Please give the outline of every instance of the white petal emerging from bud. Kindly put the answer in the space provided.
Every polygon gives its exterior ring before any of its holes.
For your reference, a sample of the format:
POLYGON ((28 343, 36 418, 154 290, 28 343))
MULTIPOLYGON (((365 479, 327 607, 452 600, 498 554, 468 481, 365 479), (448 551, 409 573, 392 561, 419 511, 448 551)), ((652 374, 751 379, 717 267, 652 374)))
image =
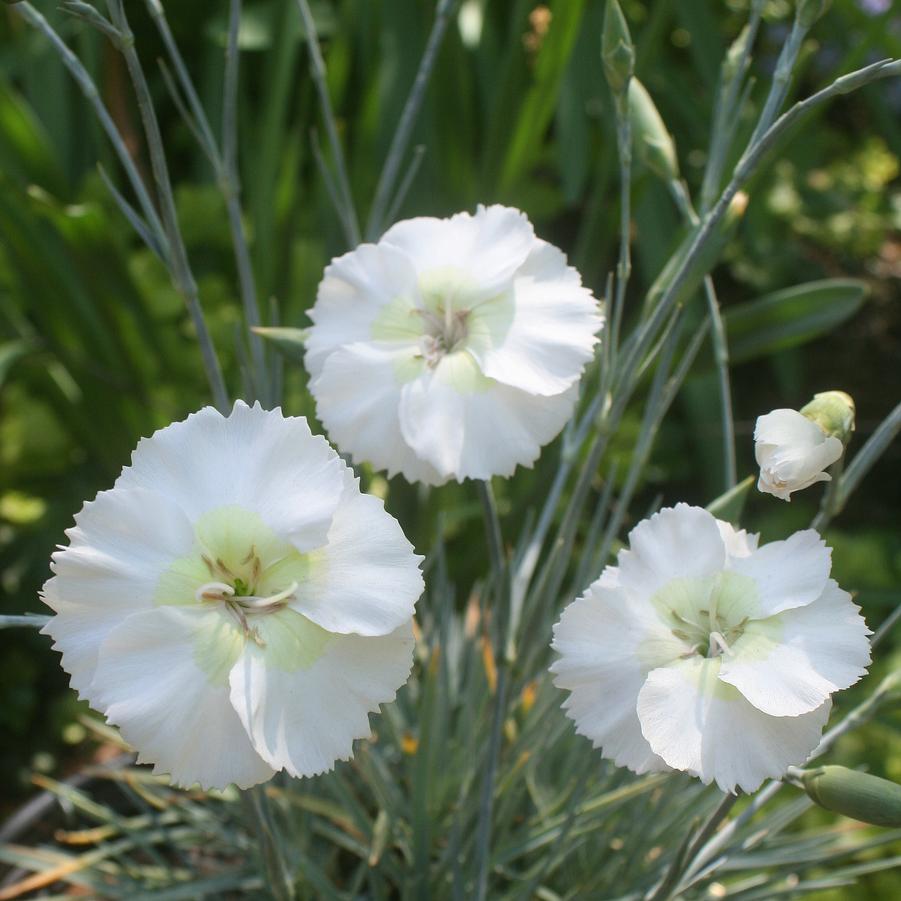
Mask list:
POLYGON ((758 418, 754 432, 756 461, 761 468, 757 489, 789 502, 791 493, 808 487, 817 482, 830 480, 831 476, 824 471, 843 455, 843 443, 837 437, 827 435, 819 425, 796 410, 778 409, 758 418))

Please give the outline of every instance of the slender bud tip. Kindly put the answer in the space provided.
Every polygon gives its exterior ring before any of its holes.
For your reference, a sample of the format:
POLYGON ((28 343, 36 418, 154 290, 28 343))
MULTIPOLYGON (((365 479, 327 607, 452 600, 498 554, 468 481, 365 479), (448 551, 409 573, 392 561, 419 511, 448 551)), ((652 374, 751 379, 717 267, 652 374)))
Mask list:
POLYGON ((602 60, 608 84, 615 95, 623 96, 634 71, 635 53, 627 22, 620 6, 617 0, 608 0, 606 5, 602 39, 602 60))

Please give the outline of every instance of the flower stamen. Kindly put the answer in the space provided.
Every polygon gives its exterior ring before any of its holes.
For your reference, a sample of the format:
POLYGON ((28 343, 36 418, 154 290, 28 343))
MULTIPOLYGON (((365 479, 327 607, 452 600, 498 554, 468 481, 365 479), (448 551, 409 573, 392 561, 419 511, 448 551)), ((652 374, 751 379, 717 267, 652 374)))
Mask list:
POLYGON ((710 634, 710 639, 708 655, 710 657, 718 656, 722 651, 729 656, 733 656, 733 652, 722 633, 718 631, 712 631, 710 634))
POLYGON ((232 586, 220 581, 212 581, 202 584, 195 592, 195 599, 198 601, 227 601, 235 595, 235 590, 232 586))
POLYGON ((268 597, 259 597, 250 595, 246 596, 240 596, 236 595, 230 599, 231 601, 240 605, 246 609, 253 611, 260 611, 283 607, 286 601, 292 597, 298 588, 298 584, 295 580, 290 585, 282 591, 268 597))

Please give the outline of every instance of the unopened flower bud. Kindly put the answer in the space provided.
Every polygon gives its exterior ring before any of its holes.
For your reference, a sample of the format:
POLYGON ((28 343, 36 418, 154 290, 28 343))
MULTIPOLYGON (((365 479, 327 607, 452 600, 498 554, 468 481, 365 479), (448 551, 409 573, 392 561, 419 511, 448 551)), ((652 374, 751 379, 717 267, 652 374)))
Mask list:
POLYGON ((634 71, 635 53, 626 20, 617 0, 609 0, 606 5, 602 39, 602 60, 608 84, 615 95, 624 95, 634 71))
POLYGON ((801 412, 790 409, 778 409, 758 418, 755 428, 755 456, 760 469, 758 489, 789 502, 792 492, 804 489, 817 482, 831 480, 831 476, 823 470, 841 458, 844 448, 842 440, 827 432, 819 422, 801 412))
POLYGON ((835 390, 815 394, 813 400, 803 407, 800 412, 806 417, 820 426, 826 434, 837 438, 846 446, 855 427, 855 405, 853 400, 846 392, 835 390))
POLYGON ((643 85, 637 78, 633 77, 629 83, 628 92, 630 121, 637 154, 647 167, 662 179, 672 181, 679 177, 678 163, 674 143, 651 97, 643 85))
POLYGON ((808 796, 817 804, 827 810, 873 825, 896 827, 901 826, 901 785, 882 778, 836 765, 831 765, 804 772, 801 781, 808 796))
POLYGON ((722 65, 722 80, 723 84, 727 84, 733 80, 739 73, 739 69, 742 59, 747 59, 746 54, 747 44, 751 35, 750 29, 747 24, 733 42, 728 49, 722 65))

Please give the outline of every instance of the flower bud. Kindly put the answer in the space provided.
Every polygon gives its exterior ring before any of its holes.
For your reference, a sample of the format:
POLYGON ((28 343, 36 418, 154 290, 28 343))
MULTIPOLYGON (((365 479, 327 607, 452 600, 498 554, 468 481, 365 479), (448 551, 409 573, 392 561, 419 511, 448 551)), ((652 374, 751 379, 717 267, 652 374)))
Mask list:
POLYGON ((607 0, 602 37, 602 60, 608 84, 615 95, 624 95, 629 81, 633 75, 635 58, 634 49, 626 20, 617 0, 607 0))
POLYGON ((650 170, 666 181, 672 181, 678 178, 679 172, 674 143, 651 97, 643 85, 637 78, 633 77, 629 82, 628 93, 631 127, 637 153, 639 157, 650 170))
POLYGON ((901 825, 901 785, 882 778, 836 765, 830 765, 804 772, 801 778, 804 789, 810 798, 822 808, 872 825, 897 827, 901 825))
POLYGON ((746 24, 742 30, 730 46, 726 53, 722 67, 722 81, 724 85, 729 83, 739 74, 739 70, 742 59, 746 59, 746 46, 751 36, 750 27, 746 24))
POLYGON ((778 409, 758 418, 755 428, 755 456, 760 469, 758 489, 789 502, 792 493, 821 481, 830 481, 831 477, 825 470, 842 456, 844 445, 839 438, 827 433, 819 422, 798 411, 790 409, 778 409))
POLYGON ((809 419, 819 425, 826 434, 838 438, 846 446, 855 427, 855 405, 853 400, 846 392, 835 390, 815 394, 814 399, 802 408, 800 412, 809 419))

